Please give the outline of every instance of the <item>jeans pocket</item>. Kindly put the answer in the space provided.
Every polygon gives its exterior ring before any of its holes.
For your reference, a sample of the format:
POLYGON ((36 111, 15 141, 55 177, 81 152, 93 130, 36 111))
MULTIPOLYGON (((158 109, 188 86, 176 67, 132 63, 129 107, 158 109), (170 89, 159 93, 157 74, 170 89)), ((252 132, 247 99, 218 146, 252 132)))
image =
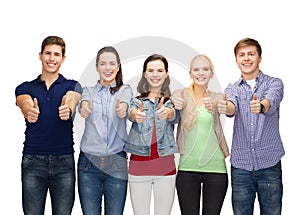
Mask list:
POLYGON ((23 169, 29 168, 35 161, 36 160, 34 156, 30 155, 25 155, 22 157, 22 161, 21 166, 23 169))
POLYGON ((92 162, 82 153, 80 153, 77 165, 78 171, 85 171, 89 169, 92 165, 92 162))
POLYGON ((117 158, 113 159, 112 163, 113 169, 115 169, 117 171, 127 171, 127 157, 123 157, 119 155, 115 155, 116 157, 117 158))
POLYGON ((68 169, 75 170, 75 164, 74 157, 73 155, 69 155, 65 157, 62 161, 62 162, 64 165, 64 166, 68 168, 68 169))

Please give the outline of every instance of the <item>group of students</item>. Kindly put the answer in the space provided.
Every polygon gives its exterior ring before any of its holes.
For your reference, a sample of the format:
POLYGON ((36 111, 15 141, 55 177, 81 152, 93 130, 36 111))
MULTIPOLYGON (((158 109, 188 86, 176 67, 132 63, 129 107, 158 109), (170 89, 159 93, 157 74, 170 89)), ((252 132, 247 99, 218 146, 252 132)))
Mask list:
POLYGON ((76 110, 85 120, 85 127, 80 144, 80 151, 77 164, 78 190, 82 213, 88 215, 99 215, 102 211, 102 196, 106 215, 123 215, 128 186, 134 215, 150 215, 150 203, 152 191, 154 195, 154 215, 171 215, 176 190, 182 215, 199 215, 202 195, 202 214, 216 215, 220 214, 228 186, 228 176, 225 159, 230 155, 231 169, 232 203, 233 213, 237 215, 252 214, 257 193, 261 214, 281 215, 283 191, 281 161, 284 151, 279 131, 279 110, 283 95, 283 84, 281 79, 265 75, 259 68, 262 50, 259 43, 251 38, 244 38, 237 43, 234 49, 236 62, 241 72, 241 77, 237 82, 228 85, 224 93, 208 89, 209 82, 214 74, 214 67, 210 59, 204 55, 197 55, 191 60, 189 74, 192 81, 190 87, 175 90, 172 94, 169 87, 170 81, 167 58, 159 54, 150 55, 144 62, 141 78, 137 86, 138 95, 134 95, 131 86, 124 84, 120 58, 116 48, 109 46, 104 47, 98 51, 95 66, 100 78, 94 86, 82 87, 79 82, 65 78, 60 74, 59 69, 65 58, 65 41, 56 35, 44 38, 39 55, 42 65, 42 72, 35 80, 21 83, 15 90, 16 102, 25 117, 26 127, 22 161, 22 204, 24 214, 44 215, 46 197, 49 190, 52 206, 52 214, 58 215, 71 214, 75 198, 76 171, 74 158, 73 121, 76 110), (220 114, 235 118, 231 149, 230 153, 225 138, 220 120, 220 114), (175 153, 180 153, 179 163, 176 167, 175 153), (127 130, 128 119, 131 123, 129 134, 127 130), (175 138, 174 126, 178 124, 175 138), (130 153, 129 166, 127 157, 130 153))

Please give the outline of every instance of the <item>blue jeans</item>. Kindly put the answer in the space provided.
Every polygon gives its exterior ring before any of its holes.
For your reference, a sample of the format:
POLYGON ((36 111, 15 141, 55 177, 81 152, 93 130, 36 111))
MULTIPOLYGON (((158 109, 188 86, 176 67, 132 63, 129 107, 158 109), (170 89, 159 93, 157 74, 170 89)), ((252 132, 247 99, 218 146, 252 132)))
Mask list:
POLYGON ((82 211, 84 215, 99 215, 102 211, 102 197, 104 194, 104 207, 106 215, 122 215, 124 209, 127 193, 128 172, 127 163, 127 153, 123 151, 113 155, 100 157, 95 156, 82 152, 80 152, 78 164, 78 183, 79 195, 82 211))
POLYGON ((232 196, 232 202, 233 210, 235 215, 252 215, 253 213, 255 199, 257 192, 260 209, 260 214, 265 215, 280 215, 282 207, 282 200, 283 192, 282 175, 281 162, 278 162, 275 166, 255 171, 248 171, 236 168, 232 166, 231 169, 232 196))
POLYGON ((22 201, 24 214, 29 215, 44 215, 45 205, 48 190, 49 189, 52 206, 52 215, 70 215, 74 204, 75 196, 75 163, 73 154, 69 155, 55 156, 23 155, 22 160, 22 201))

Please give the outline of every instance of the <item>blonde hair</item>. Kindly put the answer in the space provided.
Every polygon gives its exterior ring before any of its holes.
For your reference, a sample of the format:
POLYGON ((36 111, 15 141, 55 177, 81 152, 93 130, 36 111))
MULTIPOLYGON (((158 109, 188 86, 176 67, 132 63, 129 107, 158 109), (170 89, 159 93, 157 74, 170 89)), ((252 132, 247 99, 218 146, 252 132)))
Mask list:
MULTIPOLYGON (((181 130, 182 128, 184 132, 187 132, 191 130, 195 124, 197 119, 196 103, 194 97, 195 99, 195 87, 193 82, 190 87, 184 89, 184 98, 186 102, 186 107, 182 110, 181 114, 182 118, 181 123, 181 130)), ((192 58, 190 65, 190 68, 189 72, 191 72, 194 64, 196 60, 201 59, 208 63, 210 69, 213 74, 214 72, 214 66, 211 61, 210 58, 205 55, 201 54, 199 54, 192 58)))

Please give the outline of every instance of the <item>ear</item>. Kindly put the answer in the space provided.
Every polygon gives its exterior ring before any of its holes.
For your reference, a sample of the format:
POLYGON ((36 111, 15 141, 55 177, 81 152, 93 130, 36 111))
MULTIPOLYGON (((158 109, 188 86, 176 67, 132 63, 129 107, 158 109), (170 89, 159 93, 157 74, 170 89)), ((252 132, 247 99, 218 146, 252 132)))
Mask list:
POLYGON ((189 75, 191 79, 193 79, 193 75, 191 71, 189 71, 189 75))

